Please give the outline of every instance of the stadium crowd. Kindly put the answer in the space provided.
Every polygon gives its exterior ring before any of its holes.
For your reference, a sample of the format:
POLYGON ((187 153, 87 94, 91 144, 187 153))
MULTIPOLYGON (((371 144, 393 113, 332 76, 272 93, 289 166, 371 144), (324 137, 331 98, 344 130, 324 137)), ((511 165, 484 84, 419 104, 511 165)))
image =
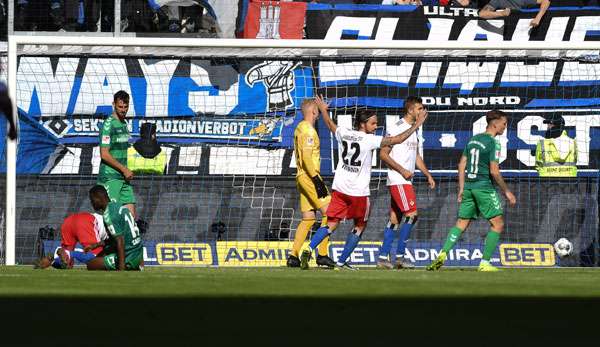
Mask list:
MULTIPOLYGON (((598 6, 598 0, 465 0, 284 0, 278 1, 244 0, 122 0, 120 9, 121 17, 120 27, 122 32, 176 34, 192 34, 197 37, 223 37, 220 32, 218 13, 227 13, 233 16, 250 2, 261 1, 277 8, 281 2, 301 2, 331 4, 365 4, 469 7, 480 9, 480 16, 487 19, 510 15, 510 11, 525 7, 540 6, 540 13, 551 4, 555 6, 598 6), (214 6, 231 9, 224 12, 215 11, 214 6)), ((15 31, 56 31, 79 32, 110 32, 115 30, 114 21, 115 3, 111 0, 15 0, 14 27, 15 31)), ((7 4, 2 2, 4 18, 8 12, 7 4)))
MULTIPOLYGON (((16 31, 52 31, 97 32, 110 32, 114 30, 114 1, 108 0, 16 0, 14 27, 16 31)), ((160 1, 150 0, 123 0, 121 4, 121 20, 120 27, 122 32, 190 33, 195 33, 207 37, 217 37, 217 26, 215 20, 215 15, 209 3, 203 0, 177 0, 173 1, 165 0, 160 1)))

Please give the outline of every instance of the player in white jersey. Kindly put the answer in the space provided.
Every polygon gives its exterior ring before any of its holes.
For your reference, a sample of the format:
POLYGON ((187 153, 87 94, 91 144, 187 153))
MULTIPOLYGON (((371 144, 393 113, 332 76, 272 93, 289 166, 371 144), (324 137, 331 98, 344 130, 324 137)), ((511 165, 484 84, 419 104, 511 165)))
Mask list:
POLYGON ((329 116, 327 103, 320 97, 316 97, 317 104, 326 125, 335 135, 340 153, 339 160, 334 177, 332 198, 327 211, 327 225, 318 229, 313 237, 307 249, 301 253, 301 268, 306 270, 312 253, 319 243, 334 231, 342 219, 354 219, 354 229, 348 236, 343 251, 336 264, 336 269, 354 269, 345 262, 358 243, 367 223, 369 212, 369 203, 372 154, 373 149, 401 143, 407 139, 426 119, 427 113, 420 114, 414 125, 399 135, 392 137, 382 137, 374 134, 377 127, 377 117, 373 111, 362 110, 357 113, 354 122, 355 130, 337 126, 329 116))
MULTIPOLYGON (((390 217, 384 232, 384 236, 377 263, 378 268, 391 269, 395 267, 399 269, 415 267, 412 263, 404 258, 406 243, 412 229, 418 218, 416 199, 412 184, 412 178, 416 167, 425 175, 431 189, 435 189, 435 181, 429 172, 419 152, 418 132, 414 132, 403 143, 392 146, 382 147, 380 151, 380 159, 386 163, 388 167, 387 185, 390 191, 391 199, 390 217), (389 258, 392 244, 397 233, 399 236, 395 266, 391 262, 389 258), (404 216, 402 225, 400 228, 400 216, 404 216)), ((405 100, 404 111, 405 116, 397 122, 389 126, 387 130, 387 136, 394 136, 411 128, 420 114, 427 113, 420 97, 410 97, 405 100)))

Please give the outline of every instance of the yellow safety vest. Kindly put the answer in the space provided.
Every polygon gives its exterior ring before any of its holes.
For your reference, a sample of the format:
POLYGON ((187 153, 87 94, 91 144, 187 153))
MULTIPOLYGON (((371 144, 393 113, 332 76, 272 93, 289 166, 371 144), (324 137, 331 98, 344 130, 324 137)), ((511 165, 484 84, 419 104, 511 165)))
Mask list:
POLYGON ((560 137, 555 139, 544 139, 539 141, 536 148, 536 169, 538 172, 540 177, 577 177, 577 169, 576 165, 577 161, 577 148, 575 140, 570 138, 564 130, 560 137), (569 145, 569 149, 566 156, 558 150, 555 141, 568 141, 569 145))
POLYGON ((138 153, 133 146, 129 148, 127 154, 127 163, 128 169, 135 173, 142 174, 155 174, 162 175, 165 169, 167 157, 165 152, 163 149, 155 158, 149 159, 145 158, 138 153))

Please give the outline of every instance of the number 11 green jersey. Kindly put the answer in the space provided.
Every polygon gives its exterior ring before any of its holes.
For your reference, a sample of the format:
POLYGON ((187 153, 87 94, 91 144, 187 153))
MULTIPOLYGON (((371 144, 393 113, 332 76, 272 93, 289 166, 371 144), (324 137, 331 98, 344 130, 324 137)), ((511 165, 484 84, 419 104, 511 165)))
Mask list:
POLYGON ((490 164, 492 161, 499 162, 500 148, 500 143, 487 133, 482 133, 472 137, 465 148, 463 154, 467 159, 465 185, 464 189, 494 189, 490 175, 490 164))

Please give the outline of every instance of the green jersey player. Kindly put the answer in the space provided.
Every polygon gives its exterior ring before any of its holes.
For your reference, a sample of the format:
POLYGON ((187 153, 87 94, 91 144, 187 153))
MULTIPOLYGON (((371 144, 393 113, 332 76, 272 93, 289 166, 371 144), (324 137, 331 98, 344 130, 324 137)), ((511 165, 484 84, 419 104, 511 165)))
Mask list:
MULTIPOLYGON (((105 226, 117 251, 103 256, 98 256, 87 263, 88 270, 142 270, 143 251, 142 240, 137 226, 129 209, 119 203, 110 201, 108 194, 103 186, 97 185, 90 190, 90 200, 95 210, 102 213, 105 226)), ((100 246, 104 246, 103 241, 86 247, 85 252, 89 251, 100 246)))
POLYGON ((458 167, 459 192, 457 200, 460 204, 456 225, 450 229, 447 239, 438 257, 428 266, 426 270, 437 270, 442 267, 447 257, 447 253, 454 245, 460 237, 461 233, 469 226, 471 220, 475 219, 480 215, 489 221, 491 228, 486 237, 482 259, 479 266, 479 271, 498 271, 489 261, 496 247, 504 227, 503 212, 499 196, 491 180, 492 177, 504 194, 512 207, 516 204, 516 199, 502 178, 499 168, 499 162, 500 144, 493 137, 503 134, 507 125, 507 116, 503 111, 493 110, 486 113, 487 126, 486 131, 471 138, 463 152, 458 167))
POLYGON ((132 186, 130 182, 133 178, 133 173, 127 167, 127 151, 129 147, 129 138, 130 136, 125 118, 129 108, 129 94, 124 91, 120 91, 114 94, 113 109, 113 114, 105 120, 100 131, 100 149, 101 161, 97 183, 105 187, 111 200, 127 207, 135 218, 135 199, 132 186))

